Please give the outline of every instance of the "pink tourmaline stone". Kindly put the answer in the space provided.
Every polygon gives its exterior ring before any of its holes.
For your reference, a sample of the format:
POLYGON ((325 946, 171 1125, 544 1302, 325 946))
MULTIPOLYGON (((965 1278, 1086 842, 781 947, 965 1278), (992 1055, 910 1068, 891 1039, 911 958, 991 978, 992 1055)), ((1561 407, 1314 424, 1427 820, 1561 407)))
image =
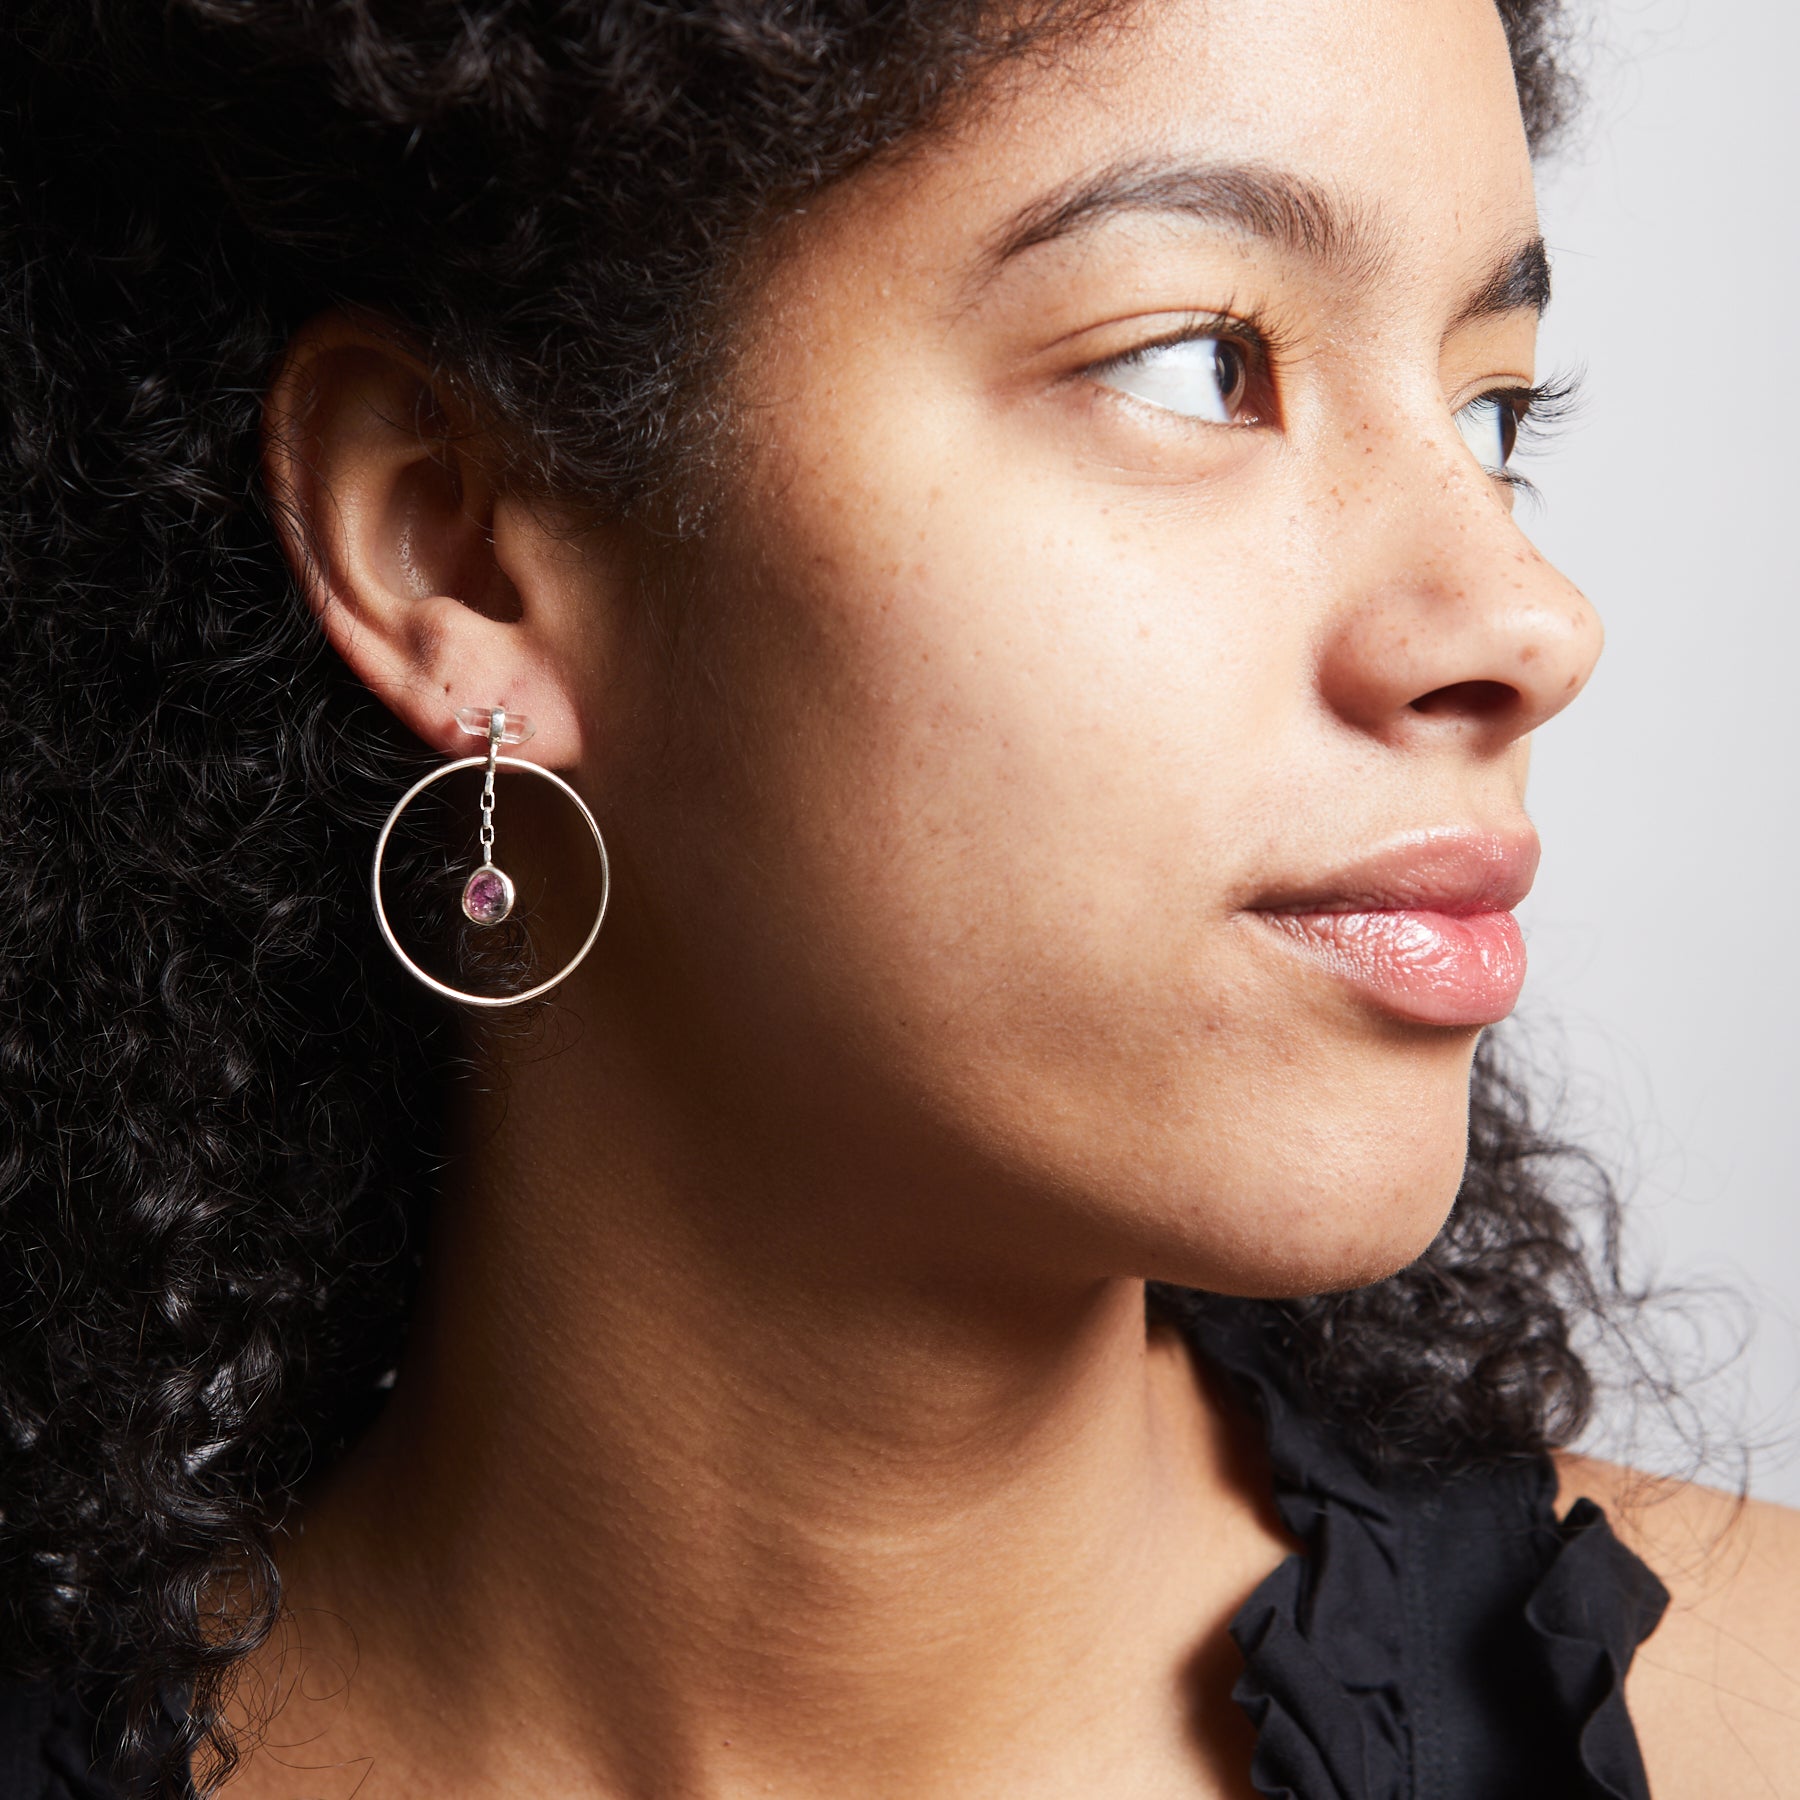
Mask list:
POLYGON ((474 924, 489 925, 500 923, 510 914, 514 901, 513 884, 503 872, 496 868, 484 866, 471 875, 463 890, 462 907, 465 914, 474 924))

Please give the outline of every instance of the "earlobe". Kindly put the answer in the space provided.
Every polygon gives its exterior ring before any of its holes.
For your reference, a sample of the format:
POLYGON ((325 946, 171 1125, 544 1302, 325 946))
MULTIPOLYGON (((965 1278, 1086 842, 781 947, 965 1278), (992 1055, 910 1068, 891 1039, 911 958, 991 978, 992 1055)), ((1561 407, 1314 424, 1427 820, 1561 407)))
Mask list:
POLYGON ((265 404, 264 475, 287 558, 331 644, 369 688, 421 739, 447 753, 463 747, 453 717, 458 707, 504 705, 536 722, 532 761, 571 767, 582 755, 578 702, 553 653, 560 583, 540 580, 529 511, 495 488, 485 438, 436 388, 426 367, 400 339, 373 322, 334 312, 310 322, 293 340, 265 404))

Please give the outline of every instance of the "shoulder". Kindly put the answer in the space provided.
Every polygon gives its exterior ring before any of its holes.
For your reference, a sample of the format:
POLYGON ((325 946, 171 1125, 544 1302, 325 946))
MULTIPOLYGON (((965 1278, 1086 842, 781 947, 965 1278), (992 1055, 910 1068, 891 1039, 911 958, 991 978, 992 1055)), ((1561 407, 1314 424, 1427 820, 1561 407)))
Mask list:
POLYGON ((1559 1516, 1583 1496, 1602 1506, 1615 1534, 1659 1576, 1672 1596, 1664 1619, 1633 1660, 1626 1682, 1627 1701, 1656 1800, 1710 1800, 1724 1793, 1800 1799, 1800 1510, 1738 1497, 1696 1484, 1662 1480, 1610 1463, 1572 1456, 1558 1456, 1559 1516))

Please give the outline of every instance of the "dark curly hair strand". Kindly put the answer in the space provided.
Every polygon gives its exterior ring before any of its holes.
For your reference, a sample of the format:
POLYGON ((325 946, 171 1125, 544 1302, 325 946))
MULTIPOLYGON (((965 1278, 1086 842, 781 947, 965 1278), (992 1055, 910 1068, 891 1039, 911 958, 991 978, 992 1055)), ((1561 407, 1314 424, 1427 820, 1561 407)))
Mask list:
MULTIPOLYGON (((0 788, 0 1599, 6 1667, 116 1695, 120 1753, 158 1795, 178 1795, 191 1755, 216 1782, 235 1758, 220 1708, 234 1667, 276 1616, 268 1527, 300 1480, 372 1415, 404 1329, 457 1041, 442 1015, 391 964, 366 915, 365 864, 382 800, 402 787, 420 752, 324 646, 280 559, 257 477, 262 392, 292 330, 327 305, 370 307, 396 320, 494 424, 520 482, 626 512, 678 484, 709 397, 694 375, 727 328, 738 254, 783 209, 923 129, 995 61, 1028 53, 1110 7, 1051 3, 998 23, 984 0, 459 0, 14 0, 0 31, 0 592, 8 675, 0 788), (168 1693, 185 1702, 174 1739, 150 1727, 168 1693)), ((1445 1233, 1415 1267, 1359 1292, 1270 1306, 1300 1380, 1373 1459, 1445 1470, 1567 1442, 1587 1413, 1590 1381, 1570 1334, 1606 1300, 1545 1174, 1552 1154, 1486 1051, 1478 1064, 1468 1179, 1445 1233)), ((1534 144, 1564 119, 1557 0, 1499 0, 1534 144)))

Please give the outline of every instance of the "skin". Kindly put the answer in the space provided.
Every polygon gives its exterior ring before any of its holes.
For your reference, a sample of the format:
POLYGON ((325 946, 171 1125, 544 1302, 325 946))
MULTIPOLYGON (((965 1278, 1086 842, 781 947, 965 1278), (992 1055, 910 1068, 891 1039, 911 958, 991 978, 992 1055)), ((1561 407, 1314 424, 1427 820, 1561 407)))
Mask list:
MULTIPOLYGON (((579 530, 553 506, 494 487, 479 428, 378 323, 334 315, 301 333, 270 396, 269 470, 300 570, 334 647, 422 739, 465 755, 452 710, 501 702, 538 726, 523 754, 570 774, 606 827, 616 886, 600 948, 561 992, 556 1055, 504 1038, 463 1097, 419 1315, 391 1407, 297 1517, 280 1555, 293 1613, 240 1695, 266 1740, 229 1787, 233 1797, 620 1798, 1247 1795, 1249 1749, 1225 1622, 1285 1554, 1255 1433, 1173 1338, 1143 1330, 1144 1276, 1259 1296, 1351 1286, 1405 1264, 1437 1231, 1460 1177, 1473 1027, 1402 1019, 1282 940, 1254 906, 1397 841, 1521 829, 1528 735, 1586 682, 1601 635, 1588 604, 1534 552, 1455 424, 1468 399, 1531 381, 1536 308, 1469 309, 1537 235, 1529 162, 1499 22, 1486 0, 1162 0, 980 96, 943 133, 830 192, 765 244, 729 377, 736 431, 697 540, 634 524, 579 530), (1329 198, 1345 229, 1332 255, 1168 208, 1112 217, 994 264, 994 247, 1067 185, 1146 161, 1287 171, 1329 198), (1277 400, 1258 424, 1198 424, 1120 394, 1095 367, 1195 312, 1257 313, 1278 329, 1277 400)), ((1695 1700, 1708 1630, 1800 1667, 1791 1520, 1752 1508, 1764 1571, 1690 1588, 1631 1676, 1658 1795, 1776 1791, 1800 1763, 1790 1687, 1755 1749, 1695 1700)), ((1564 1490, 1615 1498, 1616 1471, 1571 1463, 1564 1490)), ((1686 1493, 1653 1511, 1706 1535, 1686 1493)))

